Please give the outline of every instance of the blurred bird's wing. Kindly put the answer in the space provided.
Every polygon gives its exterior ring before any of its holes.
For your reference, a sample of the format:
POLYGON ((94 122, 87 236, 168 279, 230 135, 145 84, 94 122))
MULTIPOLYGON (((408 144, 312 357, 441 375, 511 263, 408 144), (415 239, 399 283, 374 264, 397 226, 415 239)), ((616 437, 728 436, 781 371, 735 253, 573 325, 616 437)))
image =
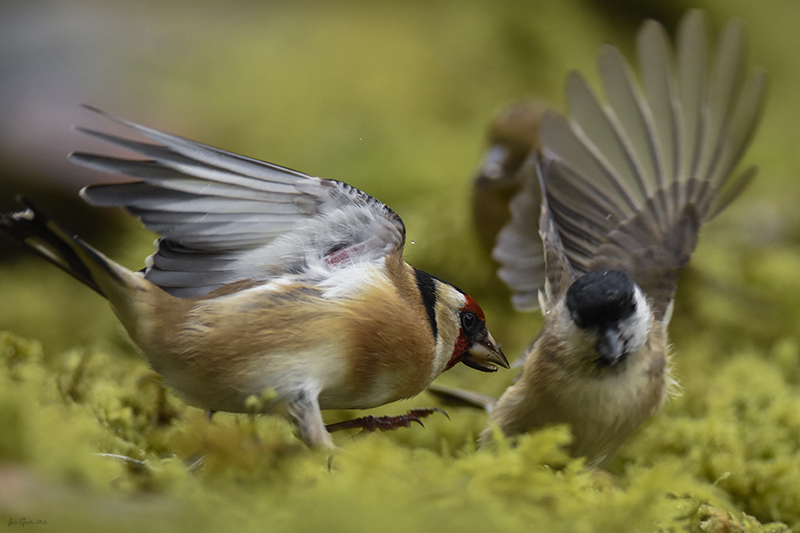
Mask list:
POLYGON ((345 264, 379 260, 392 253, 402 254, 405 238, 405 228, 399 216, 381 202, 345 183, 308 176, 299 172, 211 147, 110 116, 89 108, 135 130, 159 144, 144 143, 90 130, 81 131, 144 156, 147 160, 132 160, 82 153, 73 153, 70 158, 80 165, 137 178, 134 182, 90 186, 81 191, 82 198, 94 205, 123 207, 142 220, 145 226, 163 237, 157 241, 158 251, 148 259, 145 277, 177 297, 192 297, 204 295, 226 284, 244 280, 265 281, 287 273, 301 275, 317 267, 332 269, 345 264))
POLYGON ((605 44, 599 58, 599 68, 608 103, 602 106, 579 74, 569 74, 566 86, 570 115, 569 121, 551 112, 544 116, 541 126, 544 191, 566 254, 577 275, 600 269, 613 269, 626 271, 653 301, 655 315, 662 318, 674 294, 680 270, 687 264, 696 243, 699 226, 711 219, 736 198, 756 173, 753 167, 731 180, 732 173, 752 137, 762 110, 767 78, 762 70, 756 70, 745 79, 745 35, 739 23, 733 22, 724 31, 711 67, 707 67, 705 25, 701 11, 689 11, 678 29, 676 66, 672 64, 669 42, 663 27, 653 20, 644 24, 637 38, 644 90, 640 90, 618 49, 605 44))
POLYGON ((512 198, 520 189, 525 181, 532 173, 531 154, 540 152, 539 122, 549 106, 537 100, 525 100, 507 105, 497 112, 491 121, 488 138, 489 145, 478 171, 473 180, 473 217, 477 233, 484 246, 490 250, 496 245, 497 235, 510 219, 509 205, 512 198))
POLYGON ((512 303, 519 310, 535 309, 539 306, 538 293, 545 283, 545 260, 542 240, 539 235, 539 223, 542 193, 537 173, 538 161, 533 153, 519 170, 521 184, 518 191, 509 203, 510 219, 498 234, 491 257, 501 265, 497 273, 499 278, 513 290, 512 303))

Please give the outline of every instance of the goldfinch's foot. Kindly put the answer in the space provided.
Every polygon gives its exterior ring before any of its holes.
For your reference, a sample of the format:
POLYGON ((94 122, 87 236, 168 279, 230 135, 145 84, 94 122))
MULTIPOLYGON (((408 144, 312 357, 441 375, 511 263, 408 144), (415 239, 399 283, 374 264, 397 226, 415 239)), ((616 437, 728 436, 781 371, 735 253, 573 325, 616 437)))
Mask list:
POLYGON ((326 427, 329 432, 333 432, 346 429, 353 429, 360 428, 367 432, 372 432, 377 430, 384 431, 394 430, 400 427, 409 427, 413 421, 424 427, 421 419, 431 415, 435 412, 441 413, 449 419, 449 417, 445 411, 439 408, 419 408, 410 410, 407 414, 395 416, 385 416, 377 417, 372 415, 328 425, 326 427))

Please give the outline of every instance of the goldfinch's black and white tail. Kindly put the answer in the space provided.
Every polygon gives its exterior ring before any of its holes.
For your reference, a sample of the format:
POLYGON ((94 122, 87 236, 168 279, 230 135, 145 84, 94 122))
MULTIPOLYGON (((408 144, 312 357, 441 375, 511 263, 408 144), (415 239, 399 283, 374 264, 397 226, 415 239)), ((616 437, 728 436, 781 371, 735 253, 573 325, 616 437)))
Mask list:
POLYGON ((68 232, 53 221, 29 201, 20 197, 19 201, 27 208, 25 210, 0 215, 0 233, 4 233, 17 242, 28 247, 81 282, 105 297, 106 295, 96 279, 98 268, 113 277, 120 278, 114 265, 99 252, 68 232))

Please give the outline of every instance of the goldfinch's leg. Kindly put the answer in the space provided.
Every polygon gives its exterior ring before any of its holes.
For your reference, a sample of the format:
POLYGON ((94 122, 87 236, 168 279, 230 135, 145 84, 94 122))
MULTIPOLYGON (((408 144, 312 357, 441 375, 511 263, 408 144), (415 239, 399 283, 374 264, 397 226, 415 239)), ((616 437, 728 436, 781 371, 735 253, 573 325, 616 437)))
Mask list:
POLYGON ((440 412, 450 419, 446 412, 438 408, 419 408, 413 409, 404 415, 394 416, 386 416, 376 417, 371 415, 347 421, 326 425, 328 433, 346 429, 350 429, 361 428, 365 431, 370 432, 377 430, 385 431, 392 430, 402 427, 409 427, 413 421, 424 427, 424 425, 420 419, 429 416, 435 412, 440 412))
POLYGON ((333 449, 334 445, 323 421, 318 402, 318 390, 301 389, 294 394, 287 404, 289 416, 299 428, 302 440, 310 447, 315 448, 333 449))

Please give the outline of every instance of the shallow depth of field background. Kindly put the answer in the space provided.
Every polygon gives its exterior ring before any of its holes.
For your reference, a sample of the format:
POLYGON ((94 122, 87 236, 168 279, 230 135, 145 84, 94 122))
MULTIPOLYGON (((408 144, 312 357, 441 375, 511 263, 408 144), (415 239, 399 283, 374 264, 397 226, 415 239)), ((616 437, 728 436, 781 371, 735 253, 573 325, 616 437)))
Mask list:
MULTIPOLYGON (((89 208, 76 197, 82 185, 116 178, 72 166, 65 157, 72 150, 112 150, 72 129, 76 124, 124 134, 124 130, 80 107, 82 102, 155 128, 316 175, 345 181, 384 201, 402 216, 408 230, 406 261, 462 287, 483 305, 491 331, 511 360, 537 334, 539 316, 514 312, 471 228, 469 181, 479 162, 490 115, 508 101, 535 96, 562 108, 563 81, 569 69, 579 69, 596 85, 595 57, 601 42, 613 42, 632 60, 635 31, 646 16, 659 19, 673 36, 676 22, 689 6, 706 9, 713 42, 728 19, 742 18, 750 40, 750 64, 767 68, 771 85, 765 115, 745 162, 761 167, 756 181, 730 209, 704 229, 695 255, 680 284, 672 326, 673 364, 683 392, 626 444, 606 475, 591 473, 559 451, 569 432, 560 427, 521 439, 517 447, 476 452, 473 440, 487 418, 480 412, 448 407, 451 420, 434 416, 421 427, 363 438, 336 434, 341 449, 331 461, 307 450, 281 419, 220 414, 212 422, 160 386, 101 298, 44 262, 0 239, 0 332, 0 453, 0 524, 22 529, 21 519, 48 522, 24 527, 44 531, 127 530, 235 530, 417 531, 774 530, 800 527, 800 215, 796 206, 800 193, 800 33, 800 3, 708 0, 700 2, 505 1, 321 2, 139 2, 126 7, 106 0, 11 2, 0 5, 0 211, 15 209, 14 195, 25 194, 72 231, 131 268, 141 267, 155 237, 122 212, 89 208)), ((511 381, 513 371, 486 376, 461 366, 439 380, 499 395, 511 381)), ((394 415, 415 406, 438 405, 424 393, 413 400, 372 411, 394 415)), ((363 414, 326 413, 329 422, 363 414)))

